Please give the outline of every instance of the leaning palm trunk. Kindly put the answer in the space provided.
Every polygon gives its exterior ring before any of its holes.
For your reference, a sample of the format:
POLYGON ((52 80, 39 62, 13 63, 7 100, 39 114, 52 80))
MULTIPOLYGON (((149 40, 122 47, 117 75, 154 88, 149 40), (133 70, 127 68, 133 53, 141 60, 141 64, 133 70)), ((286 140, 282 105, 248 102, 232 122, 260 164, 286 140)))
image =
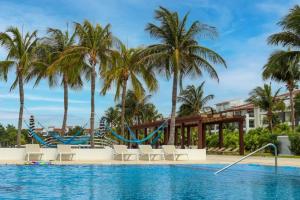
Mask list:
POLYGON ((23 118, 24 102, 24 92, 23 83, 23 79, 22 75, 19 75, 19 88, 20 102, 20 106, 19 115, 18 124, 17 141, 17 146, 20 147, 21 143, 21 138, 22 122, 23 118))
POLYGON ((90 125, 91 142, 91 147, 94 148, 94 124, 95 108, 95 103, 94 99, 95 93, 95 79, 96 77, 95 64, 92 65, 91 83, 91 108, 90 125))
POLYGON ((66 131, 67 118, 68 112, 68 85, 67 80, 65 75, 64 74, 63 80, 64 96, 64 114, 63 119, 62 130, 64 134, 66 131))
POLYGON ((293 92, 293 88, 292 86, 288 86, 289 93, 290 99, 291 115, 291 121, 292 129, 294 132, 295 124, 295 117, 294 102, 293 92))
POLYGON ((122 136, 125 136, 125 109, 126 97, 126 93, 127 85, 126 81, 123 82, 122 95, 122 104, 121 119, 121 132, 122 136))
POLYGON ((172 105, 171 116, 170 129, 170 133, 169 137, 168 144, 172 145, 174 144, 175 136, 175 127, 176 107, 177 93, 178 77, 177 73, 174 73, 173 81, 172 94, 172 105))

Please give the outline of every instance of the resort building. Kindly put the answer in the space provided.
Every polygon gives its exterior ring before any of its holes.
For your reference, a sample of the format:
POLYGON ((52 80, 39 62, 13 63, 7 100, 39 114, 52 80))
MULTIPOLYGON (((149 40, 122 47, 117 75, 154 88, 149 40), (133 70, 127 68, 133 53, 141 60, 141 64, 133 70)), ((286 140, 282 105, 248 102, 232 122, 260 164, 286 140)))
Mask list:
MULTIPOLYGON (((265 127, 267 126, 267 122, 265 119, 266 115, 266 111, 254 106, 254 105, 250 103, 246 103, 245 101, 239 99, 237 100, 230 100, 222 102, 215 104, 215 109, 217 113, 222 113, 226 115, 240 115, 245 117, 245 121, 244 128, 245 132, 249 131, 251 129, 261 127, 265 127)), ((284 101, 285 105, 285 110, 277 113, 278 115, 278 119, 281 123, 285 123, 290 124, 290 117, 291 113, 290 106, 290 102, 289 93, 285 93, 280 95, 277 97, 281 99, 284 101)), ((217 132, 218 130, 218 125, 215 125, 213 132, 217 132)), ((294 96, 299 93, 300 93, 300 90, 295 90, 294 92, 294 96)), ((296 116, 296 124, 299 124, 299 120, 296 116)))

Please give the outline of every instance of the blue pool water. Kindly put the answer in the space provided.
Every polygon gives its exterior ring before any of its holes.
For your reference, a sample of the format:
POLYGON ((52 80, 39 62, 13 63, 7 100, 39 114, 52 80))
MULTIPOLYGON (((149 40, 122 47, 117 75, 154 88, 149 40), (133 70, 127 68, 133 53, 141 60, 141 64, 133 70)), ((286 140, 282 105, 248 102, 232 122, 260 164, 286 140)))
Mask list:
POLYGON ((300 169, 291 167, 279 167, 277 175, 274 175, 274 168, 270 166, 248 165, 238 165, 222 174, 214 175, 214 172, 221 168, 223 165, 185 165, 165 166, 153 165, 139 166, 135 165, 131 166, 99 166, 95 165, 79 166, 26 166, 2 165, 0 168, 0 199, 103 199, 107 200, 114 199, 142 199, 146 200, 153 199, 157 200, 178 199, 195 199, 199 200, 204 199, 269 199, 300 199, 300 169))

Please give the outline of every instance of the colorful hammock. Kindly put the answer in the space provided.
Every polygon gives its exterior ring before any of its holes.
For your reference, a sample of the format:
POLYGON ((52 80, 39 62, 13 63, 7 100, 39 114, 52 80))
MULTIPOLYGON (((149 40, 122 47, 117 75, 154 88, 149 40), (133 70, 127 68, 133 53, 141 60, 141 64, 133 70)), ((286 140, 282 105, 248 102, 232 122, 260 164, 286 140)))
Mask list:
MULTIPOLYGON (((162 123, 159 127, 147 136, 144 138, 140 140, 135 137, 135 139, 127 139, 122 136, 114 131, 113 129, 108 126, 106 126, 106 129, 110 131, 114 137, 115 136, 118 139, 124 142, 134 143, 138 143, 139 144, 144 142, 150 139, 151 138, 162 129, 165 127, 168 121, 167 119, 166 121, 162 123)), ((134 134, 132 130, 128 127, 129 129, 130 134, 132 135, 134 134)), ((156 143, 159 138, 160 137, 156 138, 152 141, 156 140, 156 143)))

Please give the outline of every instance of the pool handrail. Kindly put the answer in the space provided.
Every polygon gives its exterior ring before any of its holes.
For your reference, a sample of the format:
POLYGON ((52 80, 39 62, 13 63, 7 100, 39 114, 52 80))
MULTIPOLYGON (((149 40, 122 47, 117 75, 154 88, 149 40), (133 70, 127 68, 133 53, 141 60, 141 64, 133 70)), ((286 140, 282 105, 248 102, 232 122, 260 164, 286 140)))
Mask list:
POLYGON ((274 148, 275 162, 274 167, 275 165, 275 173, 277 173, 277 158, 278 154, 276 145, 273 144, 273 143, 269 143, 265 145, 251 153, 241 158, 233 163, 228 165, 214 173, 216 175, 233 166, 249 157, 258 152, 270 146, 274 148))

